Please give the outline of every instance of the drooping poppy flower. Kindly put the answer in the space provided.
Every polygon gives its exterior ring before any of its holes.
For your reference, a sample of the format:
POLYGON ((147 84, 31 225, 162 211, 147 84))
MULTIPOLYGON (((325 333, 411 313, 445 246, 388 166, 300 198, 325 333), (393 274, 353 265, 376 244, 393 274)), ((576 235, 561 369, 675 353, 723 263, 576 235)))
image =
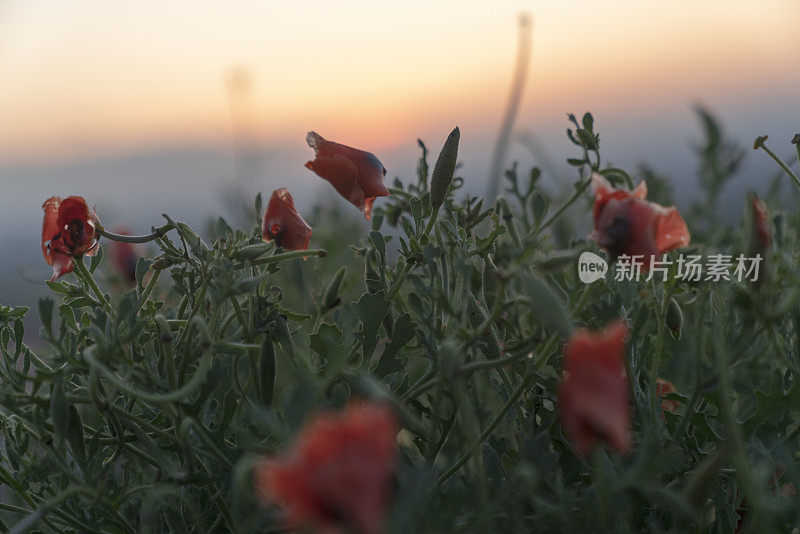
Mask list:
POLYGON ((605 443, 623 454, 629 451, 630 445, 628 433, 631 408, 626 370, 624 363, 627 328, 624 322, 618 320, 599 332, 577 329, 566 344, 564 350, 564 374, 558 390, 559 414, 566 436, 580 454, 586 455, 599 445, 605 443))
POLYGON ((306 139, 309 146, 315 150, 316 158, 304 166, 332 184, 339 194, 361 210, 367 220, 371 217, 372 206, 376 197, 388 196, 388 191, 383 181, 386 170, 376 156, 368 152, 326 140, 316 132, 310 131, 307 135, 306 139))
POLYGON ((71 196, 64 199, 54 196, 43 203, 44 217, 42 231, 42 249, 43 255, 48 264, 53 266, 53 275, 51 281, 67 273, 72 272, 74 267, 73 258, 79 258, 85 255, 94 256, 99 248, 98 238, 101 228, 99 221, 94 210, 89 209, 84 198, 77 196, 71 196))
POLYGON ((397 423, 393 414, 387 406, 373 403, 350 404, 341 415, 327 414, 319 415, 302 430, 292 446, 281 456, 267 460, 255 469, 255 482, 257 493, 262 502, 277 504, 283 508, 287 525, 291 528, 308 528, 314 531, 372 534, 380 531, 388 508, 392 481, 395 470, 397 423))
POLYGON ((312 233, 312 229, 299 214, 295 208, 292 198, 287 188, 279 188, 273 192, 263 218, 262 230, 264 241, 270 241, 274 239, 277 245, 287 250, 307 250, 312 233))
POLYGON ((677 392, 674 386, 670 381, 661 378, 657 378, 656 383, 656 392, 658 397, 662 399, 661 404, 661 410, 676 414, 680 406, 680 401, 667 399, 662 398, 669 394, 677 392))
POLYGON ((764 255, 772 248, 772 234, 768 220, 769 218, 766 206, 757 195, 751 193, 750 198, 752 224, 750 250, 751 255, 759 253, 764 255))
POLYGON ((644 268, 649 268, 654 257, 658 259, 663 253, 689 245, 690 235, 685 222, 675 207, 664 207, 646 200, 647 190, 646 184, 641 181, 634 191, 616 189, 600 174, 595 173, 592 177, 592 185, 595 197, 593 215, 595 232, 591 235, 599 245, 608 251, 613 260, 621 255, 642 256, 644 268))
MULTIPOLYGON (((136 281, 136 265, 139 259, 142 255, 140 248, 135 244, 116 241, 110 241, 110 255, 113 267, 125 284, 132 287, 136 281)), ((131 235, 129 231, 125 228, 115 228, 114 233, 122 235, 131 235)))

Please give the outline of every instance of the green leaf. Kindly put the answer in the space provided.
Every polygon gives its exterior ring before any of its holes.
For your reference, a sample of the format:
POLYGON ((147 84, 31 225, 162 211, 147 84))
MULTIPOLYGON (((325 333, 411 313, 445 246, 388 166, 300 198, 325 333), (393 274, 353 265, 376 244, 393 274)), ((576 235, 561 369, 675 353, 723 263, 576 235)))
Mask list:
POLYGON ((337 326, 323 322, 319 327, 317 331, 310 336, 310 345, 311 349, 322 357, 327 361, 329 374, 337 372, 343 364, 346 355, 342 349, 342 332, 337 326))
POLYGON ((104 251, 103 247, 97 247, 97 253, 93 256, 91 256, 89 269, 90 273, 94 273, 96 269, 100 264, 103 256, 104 251))
POLYGON ((383 290, 376 293, 365 293, 355 304, 355 311, 363 326, 363 330, 361 333, 361 340, 365 358, 370 359, 377 343, 377 335, 381 324, 389 309, 389 303, 385 300, 383 290))
POLYGON ((63 389, 62 378, 56 375, 54 381, 50 399, 50 415, 53 426, 53 435, 54 443, 57 448, 62 445, 69 428, 69 406, 63 389))
POLYGON ((401 371, 403 367, 402 362, 397 356, 400 350, 410 341, 414 338, 415 333, 415 329, 410 317, 408 314, 402 314, 393 325, 391 340, 385 347, 376 367, 374 372, 378 377, 382 378, 393 372, 401 371))
POLYGON ((38 307, 39 315, 42 325, 43 330, 48 333, 48 337, 52 337, 52 316, 54 305, 53 299, 46 297, 38 299, 38 307))
POLYGON ((524 290, 531 301, 531 309, 538 320, 552 331, 565 339, 570 336, 572 329, 571 320, 565 307, 552 290, 542 279, 536 276, 530 276, 524 279, 524 290))
POLYGON ((72 454, 82 466, 85 466, 86 460, 85 439, 82 422, 79 413, 75 407, 70 405, 69 408, 69 422, 66 434, 66 439, 72 454))
POLYGON ((537 225, 540 224, 546 215, 549 208, 549 199, 540 191, 536 191, 531 201, 531 207, 534 218, 537 225))
POLYGON ((585 113, 582 119, 582 123, 585 130, 589 132, 593 132, 593 118, 591 114, 591 113, 586 112, 588 113, 585 113))

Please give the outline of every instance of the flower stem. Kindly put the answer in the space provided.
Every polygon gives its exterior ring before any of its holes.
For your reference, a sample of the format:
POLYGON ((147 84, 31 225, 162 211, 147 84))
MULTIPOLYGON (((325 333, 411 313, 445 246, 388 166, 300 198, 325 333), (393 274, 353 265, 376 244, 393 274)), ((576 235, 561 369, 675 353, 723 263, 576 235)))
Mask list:
POLYGON ((107 299, 94 280, 93 277, 85 265, 82 258, 74 258, 73 263, 75 267, 75 273, 85 284, 89 286, 100 303, 106 308, 110 309, 111 307, 107 299))
POLYGON ((161 273, 161 269, 156 269, 152 274, 150 279, 147 285, 144 289, 141 295, 139 305, 137 309, 137 314, 144 306, 149 296, 153 290, 161 273))
POLYGON ((590 178, 581 183, 571 197, 550 217, 540 225, 538 231, 540 232, 549 226, 559 218, 581 195, 588 187, 591 182, 590 178))
POLYGON ((651 408, 658 422, 659 418, 659 410, 660 408, 659 397, 657 393, 657 379, 659 373, 664 332, 666 328, 666 308, 668 301, 667 293, 664 289, 662 296, 657 312, 657 327, 656 339, 649 379, 649 388, 651 408))
POLYGON ((278 262, 289 259, 314 256, 321 257, 327 256, 326 250, 317 249, 313 250, 299 250, 281 253, 277 254, 261 259, 238 264, 233 267, 239 269, 254 266, 261 266, 278 262))
MULTIPOLYGON (((770 149, 766 145, 763 141, 757 147, 762 149, 784 170, 794 181, 799 188, 800 186, 800 178, 787 166, 785 162, 781 159, 770 149)), ((798 148, 798 154, 800 158, 800 148, 798 148)))
POLYGON ((100 235, 114 241, 125 243, 146 243, 154 240, 162 236, 175 227, 170 222, 160 227, 156 228, 155 227, 152 233, 139 236, 133 236, 117 234, 109 232, 102 228, 100 230, 100 235))

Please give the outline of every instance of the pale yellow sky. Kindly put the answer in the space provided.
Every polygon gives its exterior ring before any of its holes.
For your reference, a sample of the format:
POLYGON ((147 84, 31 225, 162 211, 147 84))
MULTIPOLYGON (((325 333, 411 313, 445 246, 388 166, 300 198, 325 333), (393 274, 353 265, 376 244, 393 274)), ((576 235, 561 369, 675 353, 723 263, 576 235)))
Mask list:
POLYGON ((263 143, 298 138, 310 127, 375 149, 389 148, 440 124, 496 125, 508 88, 516 39, 515 17, 523 10, 534 15, 533 64, 521 113, 530 119, 577 109, 571 106, 587 102, 635 109, 659 104, 659 99, 697 99, 708 93, 757 93, 764 87, 800 88, 799 46, 800 3, 795 0, 685 0, 523 1, 517 0, 465 1, 407 0, 400 2, 306 0, 301 2, 245 1, 200 2, 195 0, 112 2, 102 0, 33 2, 24 0, 4 0, 0 5, 0 157, 11 160, 71 157, 91 151, 121 151, 173 143, 227 141, 230 135, 230 109, 223 82, 232 65, 244 65, 252 75, 250 127, 263 143))

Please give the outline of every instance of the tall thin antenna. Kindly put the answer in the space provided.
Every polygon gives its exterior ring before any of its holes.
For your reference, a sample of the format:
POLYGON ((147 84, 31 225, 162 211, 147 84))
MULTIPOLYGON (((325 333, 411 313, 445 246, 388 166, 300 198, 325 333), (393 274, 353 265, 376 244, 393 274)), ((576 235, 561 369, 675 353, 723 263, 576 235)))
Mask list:
POLYGON ((529 14, 522 12, 519 17, 518 26, 518 39, 514 74, 512 79, 511 88, 507 105, 494 150, 488 180, 486 194, 487 199, 493 201, 497 194, 502 178, 502 173, 511 134, 521 101, 529 67, 531 53, 532 33, 532 19, 529 14))

